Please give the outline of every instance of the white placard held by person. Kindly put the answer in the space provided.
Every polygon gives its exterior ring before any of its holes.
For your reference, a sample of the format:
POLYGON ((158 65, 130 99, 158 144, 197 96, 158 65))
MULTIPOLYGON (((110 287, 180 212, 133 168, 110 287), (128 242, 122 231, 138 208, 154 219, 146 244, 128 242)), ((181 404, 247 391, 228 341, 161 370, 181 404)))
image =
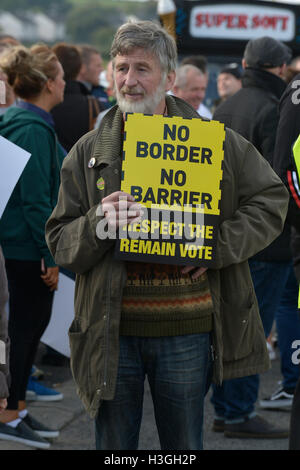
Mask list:
POLYGON ((10 197, 26 165, 31 155, 31 154, 21 148, 8 140, 0 136, 0 210, 0 218, 1 218, 10 197))

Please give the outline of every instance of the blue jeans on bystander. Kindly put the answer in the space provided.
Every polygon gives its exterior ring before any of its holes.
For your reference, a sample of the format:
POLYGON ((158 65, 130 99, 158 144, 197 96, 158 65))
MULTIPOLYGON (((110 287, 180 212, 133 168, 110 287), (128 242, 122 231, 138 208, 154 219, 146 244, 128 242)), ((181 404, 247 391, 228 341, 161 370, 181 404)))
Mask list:
MULTIPOLYGON (((269 335, 275 318, 275 314, 278 310, 283 294, 293 270, 291 262, 263 262, 250 259, 249 264, 254 287, 258 302, 266 339, 269 335)), ((225 380, 221 386, 217 386, 213 385, 213 392, 211 401, 215 409, 216 417, 224 419, 229 423, 243 422, 245 418, 255 416, 255 404, 258 398, 259 384, 259 375, 253 375, 230 380, 225 380)), ((282 303, 281 308, 285 310, 280 315, 291 315, 291 305, 283 305, 282 303)), ((294 308, 293 317, 297 314, 297 308, 294 308)), ((290 304, 296 301, 296 297, 290 300, 290 304)))

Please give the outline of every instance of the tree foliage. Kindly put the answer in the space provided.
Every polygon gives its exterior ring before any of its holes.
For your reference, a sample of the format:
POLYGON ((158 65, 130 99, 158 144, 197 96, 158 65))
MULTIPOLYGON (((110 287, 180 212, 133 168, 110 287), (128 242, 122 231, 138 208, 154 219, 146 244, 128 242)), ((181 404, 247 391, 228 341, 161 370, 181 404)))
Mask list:
POLYGON ((66 29, 69 40, 78 43, 89 43, 97 46, 105 59, 109 59, 109 53, 112 39, 118 27, 127 20, 128 16, 134 16, 140 19, 156 19, 156 2, 152 1, 146 2, 130 2, 106 0, 94 0, 89 2, 77 0, 73 0, 74 6, 67 16, 66 21, 66 29))
POLYGON ((57 21, 65 23, 66 33, 66 40, 75 43, 88 43, 98 47, 104 58, 108 59, 112 39, 118 27, 130 17, 133 16, 139 19, 146 19, 150 20, 157 19, 156 11, 157 3, 153 0, 145 2, 117 0, 12 0, 0 0, 0 10, 18 14, 30 14, 31 11, 40 11, 57 21))
POLYGON ((72 9, 68 15, 66 21, 66 31, 71 40, 75 42, 82 42, 94 44, 94 38, 104 29, 110 28, 110 30, 118 27, 125 19, 124 13, 118 8, 111 6, 99 6, 98 2, 94 2, 78 6, 72 9))
POLYGON ((105 61, 108 61, 110 58, 110 50, 113 38, 117 29, 117 27, 116 27, 107 26, 100 29, 98 29, 93 33, 92 38, 92 44, 96 45, 105 61))
POLYGON ((72 7, 72 0, 52 0, 48 2, 44 0, 1 0, 0 7, 1 11, 8 11, 14 13, 23 13, 33 11, 40 11, 53 17, 59 17, 63 18, 72 7))

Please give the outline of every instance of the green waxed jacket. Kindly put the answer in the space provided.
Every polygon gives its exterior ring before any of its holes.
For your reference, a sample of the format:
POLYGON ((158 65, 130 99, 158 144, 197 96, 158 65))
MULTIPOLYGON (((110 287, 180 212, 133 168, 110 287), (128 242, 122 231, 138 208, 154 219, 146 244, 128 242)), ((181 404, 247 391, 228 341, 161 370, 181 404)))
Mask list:
MULTIPOLYGON (((113 257, 114 240, 100 240, 96 234, 96 228, 101 218, 97 209, 102 197, 120 189, 121 172, 122 128, 122 115, 118 107, 114 107, 106 115, 99 130, 88 133, 74 146, 63 165, 58 203, 46 225, 46 239, 56 263, 77 273, 75 296, 75 316, 69 331, 71 354, 71 366, 79 395, 92 418, 96 415, 102 400, 112 399, 114 395, 118 365, 119 343, 119 327, 122 291, 126 281, 125 264, 113 257), (104 181, 104 190, 97 189, 97 181, 101 176, 104 181), (90 169, 88 163, 93 156, 96 164, 90 169)), ((226 129, 220 223, 215 268, 207 270, 214 306, 213 334, 214 364, 213 381, 219 383, 226 379, 260 373, 268 369, 269 361, 264 334, 247 260, 270 243, 282 230, 288 203, 288 192, 266 161, 249 142, 233 131, 226 129)), ((168 115, 172 116, 199 117, 189 105, 175 97, 167 96, 168 115)))

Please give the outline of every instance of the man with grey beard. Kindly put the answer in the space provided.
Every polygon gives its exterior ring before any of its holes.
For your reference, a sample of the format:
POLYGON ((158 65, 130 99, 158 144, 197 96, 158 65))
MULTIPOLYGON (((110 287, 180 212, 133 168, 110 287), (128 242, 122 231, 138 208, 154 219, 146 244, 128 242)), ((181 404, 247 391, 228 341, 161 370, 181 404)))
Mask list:
MULTIPOLYGON (((111 48, 117 103, 104 117, 99 128, 80 139, 65 160, 61 175, 61 185, 58 203, 46 225, 47 242, 57 264, 76 273, 75 317, 70 328, 71 366, 79 394, 88 412, 96 421, 96 447, 100 450, 137 450, 143 405, 144 380, 147 375, 151 390, 161 448, 171 450, 200 450, 203 446, 203 418, 204 398, 212 379, 219 384, 224 379, 265 371, 269 366, 269 359, 247 262, 248 258, 272 241, 281 231, 287 208, 288 194, 280 180, 253 146, 231 130, 226 130, 224 149, 224 167, 219 229, 214 268, 119 261, 114 256, 116 239, 110 236, 118 227, 131 223, 141 215, 142 206, 136 203, 133 196, 121 191, 124 115, 128 112, 180 116, 187 119, 200 118, 195 109, 183 100, 167 94, 174 84, 177 61, 176 45, 172 37, 155 22, 143 21, 124 24, 118 29, 111 48), (103 222, 108 226, 107 237, 97 237, 98 225, 103 222)), ((199 184, 201 189, 201 168, 198 168, 199 184)))

